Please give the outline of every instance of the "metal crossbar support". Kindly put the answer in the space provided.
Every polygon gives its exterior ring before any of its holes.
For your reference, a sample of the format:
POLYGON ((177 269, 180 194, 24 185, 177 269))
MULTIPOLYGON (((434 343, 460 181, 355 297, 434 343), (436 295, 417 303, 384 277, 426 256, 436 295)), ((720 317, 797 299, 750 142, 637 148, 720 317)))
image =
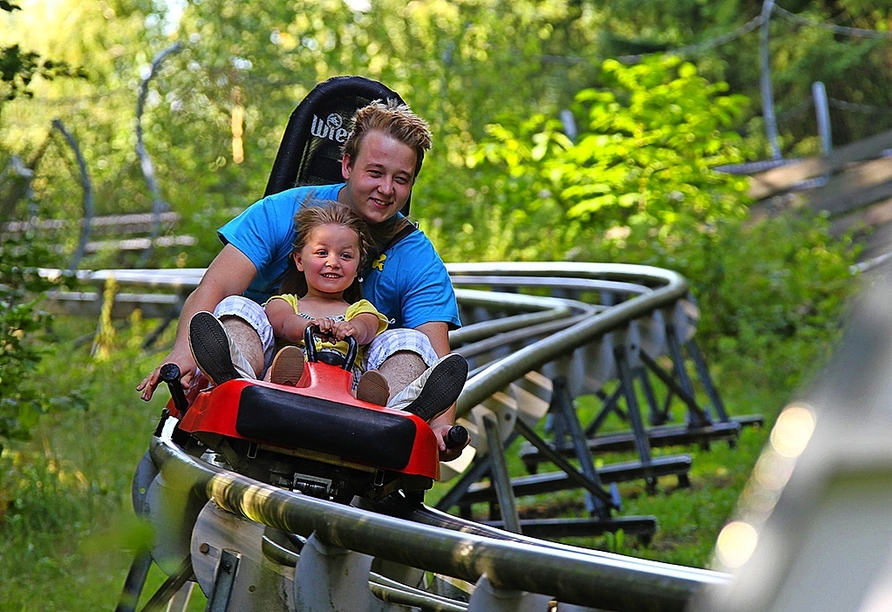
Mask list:
POLYGON ((169 601, 165 612, 187 612, 188 610, 192 595, 197 585, 196 581, 187 581, 172 596, 169 601))
POLYGON ((164 609, 173 596, 179 591, 188 580, 194 578, 194 574, 191 562, 191 557, 186 557, 176 570, 165 581, 141 610, 141 612, 155 612, 164 609))
MULTIPOLYGON (((588 480, 600 487, 601 482, 594 465, 594 461, 576 412, 573 400, 570 396, 566 380, 562 375, 552 379, 553 393, 549 411, 559 416, 567 430, 582 472, 588 480)), ((588 491, 586 495, 586 508, 592 514, 597 514, 600 519, 607 519, 610 515, 610 507, 604 500, 588 491)))
MULTIPOLYGON (((723 423, 719 422, 702 427, 676 426, 664 426, 649 428, 647 434, 651 448, 696 444, 707 444, 713 441, 726 441, 732 444, 738 437, 742 425, 756 425, 761 423, 761 417, 746 418, 738 417, 723 423)), ((588 447, 595 453, 622 452, 633 452, 637 450, 637 439, 632 431, 602 434, 588 439, 588 447)), ((526 448, 521 450, 521 458, 530 474, 536 472, 535 463, 546 460, 536 449, 526 448)), ((569 445, 563 444, 555 447, 556 451, 565 456, 573 456, 573 450, 569 445)))
POLYGON ((627 405, 627 412, 632 430, 635 436, 637 452, 645 470, 645 477, 648 487, 653 487, 655 480, 653 475, 648 468, 652 457, 651 449, 648 435, 643 422, 634 387, 632 373, 625 352, 625 347, 621 345, 614 348, 614 352, 618 374, 627 405))
POLYGON ((493 484, 496 489, 500 514, 504 525, 507 530, 516 533, 521 533, 520 521, 511 484, 509 472, 505 456, 505 450, 503 446, 497 422, 489 413, 482 418, 491 459, 491 476, 493 484))
MULTIPOLYGON (((536 447, 562 471, 554 475, 548 475, 553 481, 557 475, 560 479, 560 485, 549 487, 549 491, 582 488, 593 498, 595 507, 588 510, 598 518, 592 519, 551 519, 547 520, 527 519, 519 520, 519 529, 525 534, 529 529, 540 537, 589 536, 621 530, 648 540, 656 530, 656 519, 650 516, 638 517, 611 517, 611 510, 621 508, 619 493, 615 486, 606 489, 598 472, 592 478, 576 469, 570 462, 558 453, 530 427, 519 419, 514 423, 514 430, 502 448, 509 447, 519 434, 536 447)), ((525 491, 524 478, 517 478, 509 480, 510 491, 500 490, 501 481, 491 475, 489 487, 478 484, 493 468, 492 452, 486 456, 476 459, 451 490, 437 502, 436 509, 444 512, 457 505, 463 518, 471 518, 470 508, 475 503, 501 503, 506 499, 516 506, 517 491, 525 491)), ((668 458, 664 474, 678 474, 680 479, 684 479, 690 466, 690 456, 678 459, 668 458)), ((631 480, 636 472, 640 472, 640 466, 625 465, 620 480, 631 480)), ((487 524, 512 530, 504 520, 490 519, 487 524)))
POLYGON ((152 563, 152 559, 149 552, 141 552, 136 555, 128 572, 119 602, 114 612, 135 612, 143 588, 152 563))
MULTIPOLYGON (((512 487, 516 497, 531 495, 541 495, 568 489, 593 486, 577 470, 567 472, 560 471, 516 477, 512 479, 512 487)), ((692 464, 691 455, 675 455, 663 457, 654 457, 649 467, 652 471, 655 477, 668 476, 678 476, 680 486, 686 486, 687 474, 692 464)), ((631 461, 605 465, 597 470, 602 483, 628 482, 641 479, 642 467, 640 461, 631 461)), ((494 499, 494 492, 488 483, 477 483, 469 489, 463 499, 464 503, 484 503, 494 499)), ((597 489, 595 495, 604 495, 606 503, 612 503, 613 499, 607 496, 603 490, 597 489)), ((560 454, 553 455, 562 461, 566 461, 560 454)), ((555 452, 549 448, 549 452, 555 452)))
MULTIPOLYGON (((670 318, 666 316, 666 340, 673 366, 676 380, 684 392, 691 398, 695 398, 695 392, 692 382, 685 366, 685 362, 681 344, 678 338, 676 329, 670 318)), ((708 425, 712 422, 708 415, 702 411, 688 412, 688 424, 695 426, 701 426, 708 425)))
POLYGON ((694 364, 701 382, 708 397, 709 398, 716 413, 717 420, 724 422, 729 420, 724 404, 713 382, 700 349, 696 341, 692 339, 685 343, 685 347, 691 359, 694 364))
MULTIPOLYGON (((611 413, 615 413, 620 414, 620 410, 618 405, 618 401, 622 393, 622 388, 618 384, 615 390, 608 396, 601 391, 597 395, 602 401, 602 406, 599 412, 592 420, 585 430, 585 434, 587 438, 592 436, 599 430, 611 413)), ((625 415, 621 413, 621 418, 626 419, 625 415)))
POLYGON ((213 592, 209 595, 206 612, 229 612, 229 607, 240 559, 240 555, 224 548, 221 552, 214 579, 213 592))
POLYGON ((649 409, 649 423, 652 425, 659 425, 664 423, 669 417, 669 404, 668 400, 661 409, 658 405, 656 396, 648 374, 645 368, 638 367, 633 369, 634 376, 638 379, 643 393, 649 409))
MULTIPOLYGON (((652 445, 662 445, 669 440, 660 426, 669 416, 669 405, 673 397, 681 399, 690 411, 704 419, 709 418, 692 396, 644 350, 637 352, 641 359, 636 366, 630 362, 625 347, 621 345, 614 348, 614 358, 617 369, 618 385, 609 395, 603 392, 597 394, 602 400, 602 407, 583 432, 588 451, 635 450, 640 456, 640 472, 651 489, 659 473, 652 471, 652 445), (610 415, 615 413, 630 424, 631 431, 619 434, 597 434, 610 415), (641 390, 649 407, 651 420, 657 422, 651 430, 645 427, 635 387, 636 382, 641 386, 641 390), (666 405, 661 407, 649 379, 648 370, 652 371, 667 388, 666 405), (626 411, 622 411, 619 405, 619 398, 625 398, 626 411)), ((546 451, 530 440, 536 450, 527 448, 520 452, 529 473, 536 473, 538 462, 550 461, 554 463, 553 455, 579 457, 579 452, 569 430, 569 422, 560 411, 552 411, 553 447, 546 451), (564 439, 565 435, 571 439, 569 443, 564 439)), ((673 443, 689 443, 694 441, 717 438, 730 439, 736 437, 739 426, 735 421, 702 427, 684 426, 674 438, 673 443)), ((687 474, 682 474, 680 479, 687 483, 687 474)))
MULTIPOLYGON (((456 505, 460 507, 462 518, 470 518, 470 505, 463 503, 463 498, 471 486, 486 476, 490 471, 492 464, 491 455, 483 457, 479 457, 475 459, 470 468, 463 473, 456 484, 436 503, 435 508, 444 512, 456 505)), ((510 441, 514 438, 510 438, 506 446, 510 446, 510 441)))
POLYGON ((556 452, 522 421, 518 419, 515 423, 515 429, 541 452, 544 457, 556 465, 560 470, 566 474, 568 480, 572 485, 586 489, 596 500, 595 505, 596 513, 603 518, 609 517, 609 507, 616 504, 610 494, 605 491, 599 475, 596 471, 593 479, 587 474, 578 471, 562 456, 556 452))
POLYGON ((689 413, 693 413, 695 416, 693 420, 701 424, 707 424, 711 422, 708 414, 698 404, 696 398, 661 367, 652 357, 642 350, 640 354, 641 359, 648 369, 656 375, 666 386, 668 390, 667 405, 663 411, 668 413, 668 405, 674 393, 687 407, 689 413))

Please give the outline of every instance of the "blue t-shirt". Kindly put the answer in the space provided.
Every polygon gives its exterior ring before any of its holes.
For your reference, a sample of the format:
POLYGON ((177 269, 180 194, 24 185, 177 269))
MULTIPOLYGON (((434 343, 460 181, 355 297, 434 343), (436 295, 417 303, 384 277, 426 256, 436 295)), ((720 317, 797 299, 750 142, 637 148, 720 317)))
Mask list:
MULTIPOLYGON (((430 322, 446 322, 451 329, 461 326, 454 291, 444 264, 429 239, 420 231, 415 231, 384 252, 363 275, 363 296, 392 322, 392 327, 415 327, 430 322)), ((309 198, 336 200, 343 183, 337 185, 297 187, 262 198, 217 231, 224 244, 231 244, 248 257, 256 268, 257 274, 244 295, 261 304, 278 291, 290 257, 295 233, 293 220, 296 212, 309 198)))

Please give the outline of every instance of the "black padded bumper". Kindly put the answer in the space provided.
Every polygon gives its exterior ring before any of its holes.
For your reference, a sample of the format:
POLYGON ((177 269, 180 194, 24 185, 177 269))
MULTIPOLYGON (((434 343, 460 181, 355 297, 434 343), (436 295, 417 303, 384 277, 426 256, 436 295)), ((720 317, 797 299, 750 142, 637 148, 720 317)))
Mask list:
POLYGON ((236 424, 236 429, 239 434, 248 438, 286 447, 303 449, 337 456, 344 459, 391 470, 400 470, 408 465, 415 440, 416 424, 412 419, 392 414, 256 385, 246 387, 241 393, 236 424))

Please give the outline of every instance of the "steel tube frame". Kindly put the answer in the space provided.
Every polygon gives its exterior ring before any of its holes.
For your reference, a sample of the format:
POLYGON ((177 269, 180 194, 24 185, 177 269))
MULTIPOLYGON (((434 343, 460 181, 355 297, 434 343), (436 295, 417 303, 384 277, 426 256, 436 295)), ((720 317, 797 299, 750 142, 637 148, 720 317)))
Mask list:
POLYGON ((686 296, 688 292, 688 282, 680 275, 668 270, 647 266, 619 264, 581 264, 570 262, 534 262, 518 264, 508 262, 481 264, 447 264, 450 275, 469 275, 528 276, 532 274, 560 278, 568 277, 610 281, 623 280, 650 287, 650 292, 640 294, 591 316, 582 321, 507 356, 470 377, 457 403, 457 416, 464 416, 472 407, 482 402, 496 390, 503 388, 527 373, 565 355, 574 348, 586 344, 608 332, 622 327, 632 320, 645 316, 686 296))
POLYGON ((150 450, 154 462, 167 477, 189 485, 194 493, 212 500, 222 508, 250 520, 290 532, 314 535, 325 543, 422 569, 474 582, 484 575, 498 588, 547 594, 564 603, 617 610, 683 611, 693 594, 706 587, 726 584, 728 577, 724 574, 549 543, 545 544, 512 535, 506 540, 427 526, 289 492, 193 459, 168 439, 153 438, 150 450))

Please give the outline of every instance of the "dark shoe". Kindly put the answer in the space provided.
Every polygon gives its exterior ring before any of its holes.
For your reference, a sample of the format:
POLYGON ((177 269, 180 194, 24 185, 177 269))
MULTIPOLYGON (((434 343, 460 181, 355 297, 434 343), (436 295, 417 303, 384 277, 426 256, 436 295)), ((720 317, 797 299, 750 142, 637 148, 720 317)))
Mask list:
POLYGON ((230 340, 220 321, 210 312, 203 311, 195 314, 190 321, 189 328, 189 336, 190 348, 199 368, 213 383, 218 385, 228 381, 243 377, 234 367, 230 351, 230 340))
POLYGON ((386 406, 389 398, 390 392, 387 380, 376 370, 370 370, 363 373, 360 378, 356 390, 356 398, 360 400, 379 405, 386 406))
POLYGON ((305 358, 302 350, 296 346, 290 345, 282 348, 275 356, 270 368, 270 382, 283 385, 296 386, 302 376, 305 362, 305 358))
POLYGON ((389 406, 415 414, 426 421, 430 421, 442 414, 458 399, 468 376, 468 364, 466 359, 460 355, 452 353, 440 359, 407 387, 393 398, 389 406))

